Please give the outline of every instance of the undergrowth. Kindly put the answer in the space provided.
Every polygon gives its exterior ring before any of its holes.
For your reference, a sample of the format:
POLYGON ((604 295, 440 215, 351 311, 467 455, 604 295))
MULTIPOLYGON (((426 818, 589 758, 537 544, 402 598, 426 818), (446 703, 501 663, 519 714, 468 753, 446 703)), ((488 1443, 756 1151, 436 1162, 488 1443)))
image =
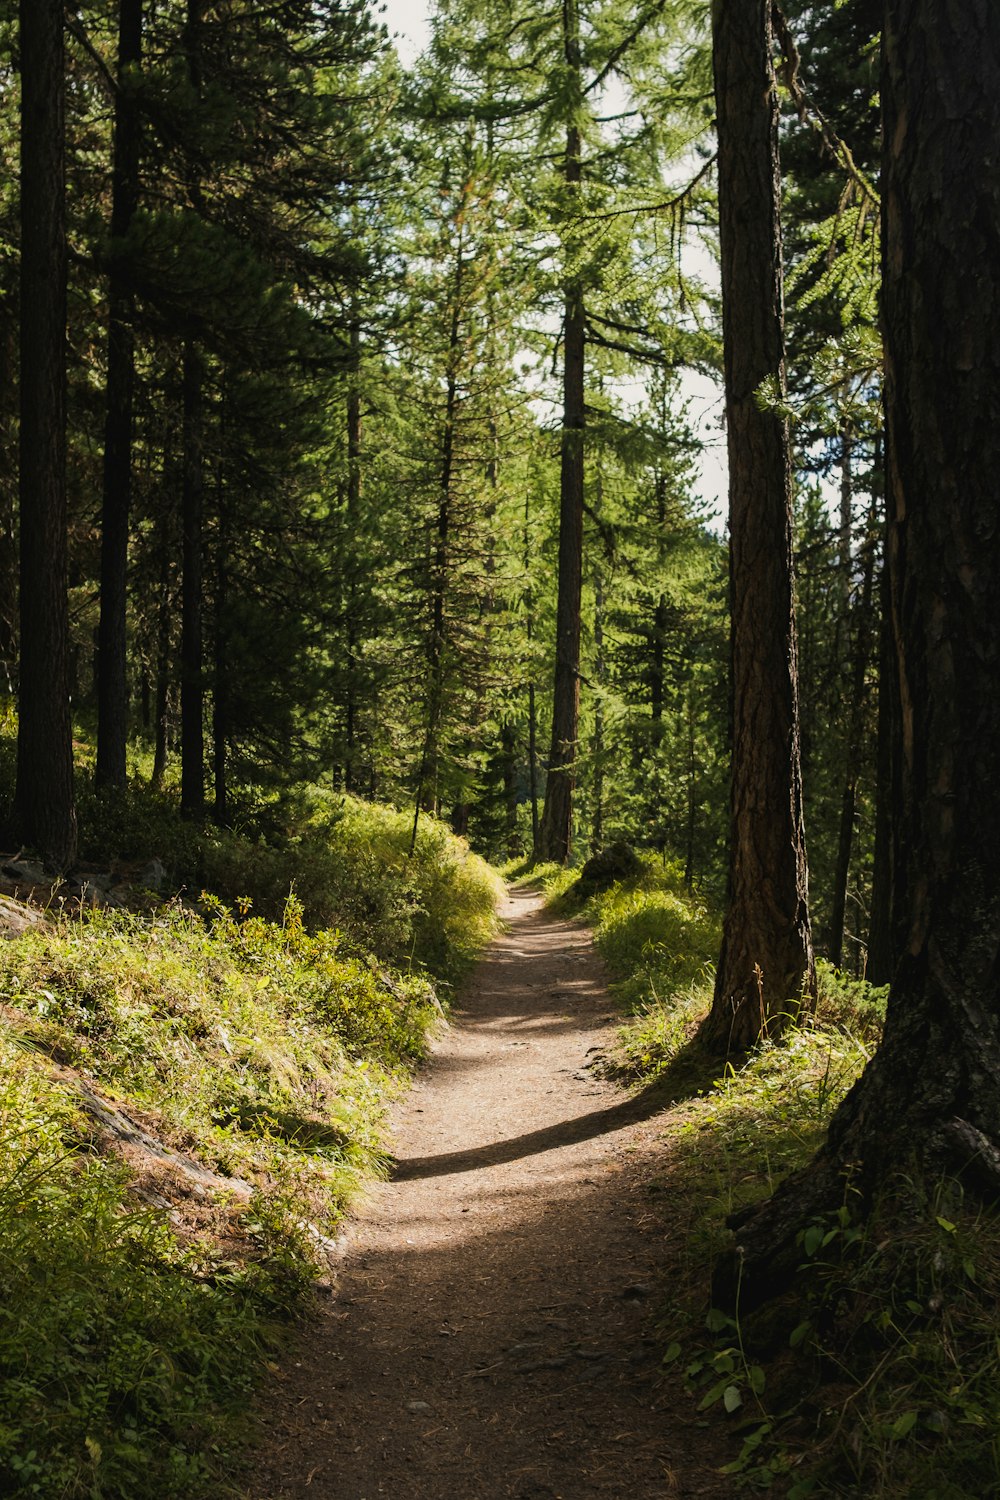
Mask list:
POLYGON ((245 1399, 317 1273, 316 1246, 333 1233, 358 1183, 383 1169, 382 1118, 442 1009, 439 997, 494 931, 498 877, 435 820, 423 819, 412 858, 408 816, 319 791, 301 791, 249 834, 183 826, 165 802, 135 786, 115 809, 82 799, 84 852, 104 867, 157 856, 183 892, 142 912, 64 913, 0 948, 0 1494, 49 1500, 188 1500, 222 1493, 225 1455, 237 1439, 245 1399), (220 1174, 222 1188, 208 1192, 155 1152, 117 1146, 84 1107, 81 1090, 92 1089, 167 1147, 220 1174))
POLYGON ((580 902, 631 1016, 621 1030, 611 1067, 636 1083, 661 1082, 674 1097, 664 1173, 650 1190, 669 1204, 674 1294, 663 1320, 667 1365, 675 1368, 705 1420, 718 1412, 733 1440, 732 1457, 722 1468, 735 1492, 768 1493, 802 1500, 814 1496, 918 1497, 922 1500, 965 1500, 1000 1491, 1000 1214, 965 1203, 959 1184, 942 1181, 929 1189, 907 1179, 866 1215, 848 1185, 840 1209, 804 1226, 799 1238, 801 1265, 787 1294, 751 1316, 733 1317, 710 1305, 711 1269, 732 1242, 727 1216, 769 1195, 786 1175, 807 1165, 824 1138, 830 1117, 878 1045, 887 994, 820 963, 818 1009, 776 1044, 763 1042, 738 1069, 701 1055, 694 1034, 710 1004, 719 933, 714 916, 671 870, 650 866, 640 877, 580 902))

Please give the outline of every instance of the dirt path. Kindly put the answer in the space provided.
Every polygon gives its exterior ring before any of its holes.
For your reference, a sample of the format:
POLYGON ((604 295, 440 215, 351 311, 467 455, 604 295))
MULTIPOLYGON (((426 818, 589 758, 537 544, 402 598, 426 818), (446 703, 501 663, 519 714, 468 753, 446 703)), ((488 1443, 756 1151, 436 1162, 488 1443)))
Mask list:
POLYGON ((515 892, 508 905, 509 932, 492 946, 469 985, 461 1008, 399 1112, 393 1139, 398 1165, 394 1180, 375 1190, 353 1231, 336 1292, 266 1401, 270 1439, 248 1499, 373 1500, 382 1495, 407 1500, 587 1500, 593 1496, 628 1496, 632 1500, 723 1492, 704 1451, 704 1436, 660 1379, 660 1354, 646 1330, 658 1296, 658 1236, 642 1181, 653 1173, 658 1146, 655 1096, 631 1096, 583 1069, 610 1037, 615 1017, 587 931, 543 912, 538 896, 515 892))

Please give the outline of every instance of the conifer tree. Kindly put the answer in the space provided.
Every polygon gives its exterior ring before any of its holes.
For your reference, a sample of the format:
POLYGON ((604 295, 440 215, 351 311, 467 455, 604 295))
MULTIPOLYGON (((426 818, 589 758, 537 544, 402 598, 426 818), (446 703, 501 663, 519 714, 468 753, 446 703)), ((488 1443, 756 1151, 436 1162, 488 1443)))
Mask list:
POLYGON ((720 1052, 742 1051, 798 1013, 803 989, 814 986, 801 785, 795 621, 792 582, 792 506, 787 419, 758 405, 758 388, 768 378, 784 389, 784 365, 777 131, 778 116, 769 0, 720 0, 712 13, 719 148, 719 198, 727 423, 730 470, 730 547, 732 771, 729 885, 713 1005, 700 1033, 707 1046, 720 1052))
POLYGON ((101 540, 100 619, 98 650, 98 710, 96 776, 98 786, 122 788, 125 784, 128 722, 127 658, 127 578, 132 459, 135 364, 134 304, 124 243, 139 205, 140 132, 138 73, 142 54, 143 0, 119 0, 118 54, 115 105, 109 264, 107 378, 101 540))
POLYGON ((51 866, 62 870, 73 862, 76 840, 68 650, 66 468, 66 307, 67 261, 65 218, 65 62, 62 0, 22 0, 20 11, 21 110, 20 523, 20 645, 17 770, 12 826, 19 841, 39 850, 51 866))

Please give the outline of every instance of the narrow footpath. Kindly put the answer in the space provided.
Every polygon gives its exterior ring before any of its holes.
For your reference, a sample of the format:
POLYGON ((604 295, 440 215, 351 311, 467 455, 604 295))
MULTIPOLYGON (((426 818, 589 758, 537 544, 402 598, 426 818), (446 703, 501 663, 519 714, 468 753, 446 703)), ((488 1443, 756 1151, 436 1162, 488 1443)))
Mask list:
POLYGON ((514 892, 504 913, 511 926, 480 963, 451 1022, 397 1114, 392 1140, 397 1166, 393 1179, 373 1190, 352 1229, 333 1293, 262 1400, 268 1445, 254 1458, 249 1500, 307 1496, 312 1500, 554 1500, 617 1496, 638 1500, 726 1493, 691 1407, 661 1375, 660 1352, 648 1329, 662 1295, 661 1244, 645 1187, 663 1148, 656 1120, 663 1098, 627 1093, 587 1069, 613 1035, 616 1019, 587 930, 546 913, 537 894, 514 892))

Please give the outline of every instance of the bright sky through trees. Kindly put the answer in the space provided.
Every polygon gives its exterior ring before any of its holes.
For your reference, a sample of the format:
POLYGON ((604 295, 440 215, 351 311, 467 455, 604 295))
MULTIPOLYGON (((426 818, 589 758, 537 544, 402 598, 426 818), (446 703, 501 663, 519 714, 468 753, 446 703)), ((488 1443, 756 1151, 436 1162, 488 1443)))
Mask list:
MULTIPOLYGON (((697 461, 696 494, 707 504, 719 527, 723 527, 727 506, 727 469, 725 435, 722 420, 722 394, 720 386, 705 375, 690 370, 682 373, 681 384, 684 395, 690 404, 689 419, 692 427, 703 445, 697 461)), ((380 9, 381 17, 395 43, 398 55, 405 66, 410 67, 429 39, 428 0, 386 0, 380 9)), ((709 257, 700 246, 692 246, 692 267, 699 275, 715 280, 718 275, 709 257)))

